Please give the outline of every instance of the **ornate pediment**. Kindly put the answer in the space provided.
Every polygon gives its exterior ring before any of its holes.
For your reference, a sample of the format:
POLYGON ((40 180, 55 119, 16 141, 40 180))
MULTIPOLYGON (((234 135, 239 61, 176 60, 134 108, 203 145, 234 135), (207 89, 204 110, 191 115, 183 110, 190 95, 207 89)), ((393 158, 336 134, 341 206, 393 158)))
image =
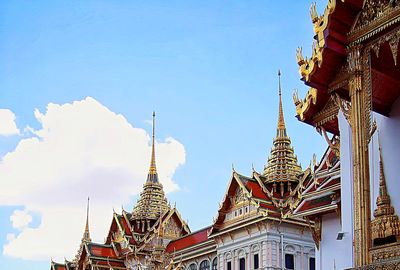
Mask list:
POLYGON ((231 208, 233 208, 238 205, 244 203, 246 200, 244 193, 241 187, 239 186, 238 186, 233 196, 231 198, 230 196, 231 208))
POLYGON ((170 239, 174 239, 178 238, 182 236, 182 225, 181 227, 172 215, 163 225, 163 234, 164 238, 170 239))
POLYGON ((396 5, 398 1, 394 0, 367 0, 365 3, 363 8, 359 15, 358 19, 355 25, 354 29, 359 29, 369 24, 375 20, 376 19, 382 16, 390 9, 396 6, 396 5))

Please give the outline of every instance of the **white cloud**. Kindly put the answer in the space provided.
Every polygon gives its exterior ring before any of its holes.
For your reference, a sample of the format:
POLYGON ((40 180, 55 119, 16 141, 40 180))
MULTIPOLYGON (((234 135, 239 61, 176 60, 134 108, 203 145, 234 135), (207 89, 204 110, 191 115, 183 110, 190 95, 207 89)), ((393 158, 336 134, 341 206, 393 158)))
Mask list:
MULTIPOLYGON (((87 196, 91 197, 91 218, 90 223, 92 239, 102 243, 112 219, 112 208, 132 201, 132 196, 139 193, 145 180, 150 160, 150 137, 145 130, 133 127, 122 115, 116 114, 91 97, 84 100, 66 104, 49 104, 45 113, 35 110, 35 116, 41 125, 40 129, 32 130, 32 136, 21 140, 13 151, 4 156, 0 165, 0 179, 5 179, 0 190, 0 205, 21 205, 25 207, 24 213, 14 212, 11 218, 14 227, 21 229, 19 233, 8 238, 8 242, 3 247, 3 254, 19 258, 37 260, 47 260, 51 257, 61 260, 65 257, 72 258, 77 250, 82 236, 85 222, 85 205, 87 196), (38 213, 41 218, 39 227, 28 226, 30 221, 27 215, 32 212, 38 213)), ((163 142, 156 143, 157 159, 157 167, 160 179, 166 192, 177 190, 179 186, 171 179, 177 167, 185 162, 185 151, 182 144, 169 137, 163 142)))
POLYGON ((11 111, 7 109, 0 109, 0 135, 7 136, 14 135, 18 135, 20 132, 16 125, 15 120, 15 114, 11 111))
POLYGON ((11 214, 10 220, 12 223, 13 228, 19 229, 21 230, 27 227, 32 221, 32 216, 25 210, 15 210, 12 215, 11 214))

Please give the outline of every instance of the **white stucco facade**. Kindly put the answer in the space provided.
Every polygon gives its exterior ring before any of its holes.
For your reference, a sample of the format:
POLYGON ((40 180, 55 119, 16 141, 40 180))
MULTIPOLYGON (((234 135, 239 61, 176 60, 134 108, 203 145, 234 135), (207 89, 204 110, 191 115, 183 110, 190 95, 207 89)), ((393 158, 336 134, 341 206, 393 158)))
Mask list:
POLYGON ((217 244, 215 252, 206 256, 201 256, 185 261, 186 270, 193 270, 190 266, 195 263, 198 270, 200 269, 200 263, 204 260, 209 260, 210 266, 215 256, 218 260, 218 270, 228 270, 228 262, 231 266, 231 270, 240 270, 240 259, 245 259, 245 270, 266 269, 264 270, 285 269, 283 260, 282 262, 282 240, 283 242, 283 257, 286 254, 292 254, 294 258, 294 269, 299 270, 306 270, 310 269, 310 258, 315 258, 315 247, 310 231, 301 227, 290 224, 264 221, 255 226, 255 224, 221 235, 217 244), (258 268, 255 268, 255 255, 258 255, 258 268))

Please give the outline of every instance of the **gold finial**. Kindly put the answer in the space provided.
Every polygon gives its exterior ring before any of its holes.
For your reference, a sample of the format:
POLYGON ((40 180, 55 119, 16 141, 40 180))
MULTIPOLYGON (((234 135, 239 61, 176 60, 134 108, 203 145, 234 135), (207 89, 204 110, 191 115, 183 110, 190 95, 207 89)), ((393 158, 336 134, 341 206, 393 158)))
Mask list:
POLYGON ((398 240, 400 237, 400 222, 390 201, 390 197, 387 190, 386 181, 384 173, 382 151, 378 132, 379 156, 380 175, 379 182, 379 194, 376 200, 377 207, 374 211, 374 218, 371 222, 371 226, 372 238, 374 245, 379 245, 388 243, 387 238, 395 236, 398 240))
POLYGON ((279 87, 278 91, 279 95, 279 113, 278 120, 277 133, 277 137, 287 136, 286 135, 286 130, 284 118, 282 102, 281 79, 281 71, 279 70, 278 69, 279 87))
POLYGON ((296 57, 298 65, 301 66, 306 62, 302 54, 302 47, 298 47, 296 50, 296 57))
POLYGON ((314 2, 311 4, 310 11, 311 19, 313 24, 315 24, 319 19, 319 18, 316 6, 316 2, 314 2))
POLYGON ((88 196, 87 203, 86 220, 85 230, 84 233, 82 240, 83 241, 89 241, 89 242, 91 241, 89 227, 89 207, 90 199, 88 196))
POLYGON ((376 202, 377 206, 388 204, 390 204, 390 198, 387 191, 386 180, 384 173, 383 161, 381 145, 379 135, 378 133, 379 157, 379 166, 380 170, 379 181, 379 195, 376 202))
POLYGON ((149 171, 147 181, 150 182, 158 182, 158 176, 156 168, 155 153, 155 111, 153 111, 153 116, 152 135, 152 146, 151 159, 149 171))

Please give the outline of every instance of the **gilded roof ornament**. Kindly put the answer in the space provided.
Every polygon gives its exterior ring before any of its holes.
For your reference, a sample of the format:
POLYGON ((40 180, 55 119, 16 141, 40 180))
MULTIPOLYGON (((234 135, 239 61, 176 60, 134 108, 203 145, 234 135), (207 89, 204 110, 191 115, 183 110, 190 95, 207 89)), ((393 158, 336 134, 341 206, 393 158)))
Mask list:
POLYGON ((380 156, 379 165, 380 169, 379 188, 379 194, 376 201, 377 208, 374 211, 374 218, 371 222, 371 226, 372 240, 374 241, 374 245, 380 245, 389 243, 394 242, 398 239, 400 239, 400 224, 398 216, 395 213, 394 207, 391 204, 390 197, 388 193, 386 183, 386 179, 384 173, 383 161, 382 154, 381 146, 379 144, 379 158, 380 156))
POLYGON ((156 167, 155 148, 155 112, 153 112, 152 145, 150 166, 147 178, 142 191, 136 205, 133 210, 132 215, 132 219, 153 220, 158 219, 161 215, 161 213, 165 213, 170 207, 165 196, 162 185, 159 181, 156 167))
POLYGON ((89 207, 90 199, 88 196, 87 203, 86 220, 86 222, 84 234, 82 240, 82 241, 86 241, 91 242, 89 227, 89 207))
POLYGON ((156 167, 155 152, 155 113, 153 110, 153 116, 152 123, 153 121, 152 128, 152 146, 151 159, 149 171, 147 179, 147 181, 154 182, 158 182, 158 176, 156 167))
POLYGON ((75 263, 78 261, 82 253, 84 246, 85 243, 88 243, 92 241, 90 237, 89 224, 89 206, 90 200, 89 196, 87 200, 86 219, 85 229, 84 231, 80 246, 76 255, 75 254, 74 263, 75 263))
POLYGON ((279 84, 278 88, 279 100, 279 107, 277 129, 276 137, 274 138, 270 156, 267 164, 264 169, 263 175, 266 177, 266 183, 289 182, 298 181, 298 175, 302 172, 301 167, 302 166, 298 165, 297 158, 291 145, 291 140, 287 135, 284 117, 283 107, 282 100, 281 77, 281 73, 282 72, 278 71, 279 84))

